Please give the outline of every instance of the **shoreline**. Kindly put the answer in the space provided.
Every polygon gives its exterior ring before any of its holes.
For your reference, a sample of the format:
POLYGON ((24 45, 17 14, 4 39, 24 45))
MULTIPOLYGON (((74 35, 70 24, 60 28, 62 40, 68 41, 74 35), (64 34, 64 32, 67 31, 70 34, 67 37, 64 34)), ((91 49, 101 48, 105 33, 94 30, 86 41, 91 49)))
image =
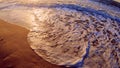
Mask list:
POLYGON ((38 67, 44 68, 42 67, 47 68, 59 68, 61 67, 51 64, 48 62, 44 60, 35 53, 30 47, 27 41, 27 35, 29 31, 29 30, 26 29, 22 27, 19 27, 19 26, 8 23, 2 20, 0 20, 0 67, 5 68, 9 67, 14 68, 40 68, 38 67))

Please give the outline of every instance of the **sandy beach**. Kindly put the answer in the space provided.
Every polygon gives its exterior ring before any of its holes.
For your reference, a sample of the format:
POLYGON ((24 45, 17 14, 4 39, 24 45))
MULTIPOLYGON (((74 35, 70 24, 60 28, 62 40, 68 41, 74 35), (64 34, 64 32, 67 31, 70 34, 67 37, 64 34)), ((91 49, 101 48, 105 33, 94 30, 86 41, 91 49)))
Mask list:
POLYGON ((32 49, 30 48, 28 43, 27 41, 27 37, 26 37, 29 31, 24 28, 11 24, 4 22, 6 21, 0 20, 0 68, 60 68, 60 67, 53 65, 47 62, 34 53, 32 49))
POLYGON ((31 0, 27 1, 23 0, 0 0, 0 68, 63 68, 58 65, 69 67, 72 68, 120 68, 120 4, 119 0, 80 0, 46 0, 31 0))

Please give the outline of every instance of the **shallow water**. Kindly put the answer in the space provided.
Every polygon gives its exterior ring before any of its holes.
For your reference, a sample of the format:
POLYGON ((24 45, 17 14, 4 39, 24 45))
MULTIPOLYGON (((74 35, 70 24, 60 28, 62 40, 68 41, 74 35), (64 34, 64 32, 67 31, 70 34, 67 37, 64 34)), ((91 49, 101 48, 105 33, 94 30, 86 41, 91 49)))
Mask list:
MULTIPOLYGON (((100 19, 105 19, 106 23, 103 24, 106 24, 105 29, 111 29, 110 31, 114 32, 113 33, 117 33, 117 38, 112 36, 109 37, 116 38, 119 44, 117 44, 116 46, 118 49, 119 50, 120 43, 119 43, 120 37, 120 33, 119 35, 120 29, 119 30, 120 26, 120 9, 116 7, 112 6, 109 6, 95 2, 90 1, 88 0, 82 1, 74 0, 76 1, 68 0, 65 1, 61 0, 58 1, 54 0, 49 1, 31 0, 30 2, 26 1, 26 2, 14 0, 10 1, 6 1, 4 0, 4 2, 0 2, 0 18, 4 20, 10 22, 14 22, 11 24, 15 24, 26 28, 30 30, 32 31, 30 32, 36 32, 42 29, 43 32, 45 28, 40 28, 39 25, 41 25, 40 22, 46 20, 47 17, 51 21, 53 17, 49 18, 49 14, 47 15, 43 14, 47 12, 49 13, 48 10, 53 11, 52 13, 51 14, 62 12, 63 11, 54 12, 54 10, 58 9, 61 10, 65 9, 65 13, 69 12, 70 11, 74 13, 75 13, 74 11, 81 13, 81 12, 86 15, 90 16, 93 16, 98 22, 99 20, 100 19), (116 27, 111 25, 113 21, 114 23, 115 21, 115 26, 117 23, 117 27, 116 28, 118 32, 116 32, 112 31, 115 29, 110 28, 111 26, 114 27, 116 27), (40 17, 42 18, 39 18, 40 17), (98 17, 100 18, 97 18, 98 17)), ((93 59, 92 55, 93 56, 94 55, 93 53, 97 50, 99 52, 101 52, 101 48, 99 51, 97 48, 100 48, 102 44, 97 46, 98 47, 91 46, 94 44, 91 44, 95 38, 93 38, 92 41, 90 39, 89 41, 86 46, 85 44, 85 49, 83 49, 85 53, 83 54, 82 59, 80 58, 78 62, 74 63, 73 59, 70 63, 65 63, 64 61, 59 63, 56 63, 54 64, 61 65, 59 64, 63 65, 79 67, 83 66, 90 67, 90 64, 87 64, 93 61, 94 64, 96 62, 94 61, 103 62, 102 60, 93 59), (90 56, 89 54, 90 52, 90 56), (91 60, 92 58, 93 60, 91 60)), ((29 36, 28 38, 29 42, 33 49, 35 49, 33 45, 36 44, 38 45, 40 42, 39 41, 40 38, 29 39, 29 36), (37 40, 37 42, 35 41, 33 40, 37 40), (32 41, 32 45, 31 43, 32 41)), ((108 60, 104 60, 108 62, 106 63, 104 63, 110 67, 110 66, 110 62, 112 66, 111 67, 115 67, 114 65, 116 65, 116 67, 116 68, 119 67, 119 60, 117 61, 115 58, 115 62, 109 61, 108 60), (117 63, 115 64, 113 63, 117 63)), ((95 37, 100 36, 102 36, 102 30, 100 30, 100 31, 94 33, 95 35, 95 37)), ((108 46, 107 44, 111 44, 109 43, 111 42, 107 42, 105 47, 105 48, 111 46, 111 45, 108 46)), ((117 50, 115 49, 109 48, 105 50, 107 51, 111 50, 117 50)), ((104 58, 104 54, 99 54, 105 59, 107 58, 105 56, 104 58)), ((101 63, 97 63, 96 65, 98 68, 100 67, 99 64, 101 63)), ((38 35, 35 33, 30 33, 34 38, 34 34, 38 35)), ((99 58, 96 52, 95 57, 95 58, 99 58)), ((119 51, 117 51, 116 51, 117 55, 119 55, 119 51)), ((37 52, 37 54, 41 56, 42 55, 37 52)), ((104 64, 100 64, 104 66, 102 67, 105 68, 104 64)), ((94 25, 89 25, 89 27, 93 26, 94 25)), ((106 55, 107 52, 105 52, 105 55, 106 55)), ((58 17, 58 21, 59 23, 59 19, 58 17)), ((92 28, 93 30, 96 28, 92 28)), ((47 60, 47 59, 43 57, 43 58, 47 60)), ((111 54, 109 51, 108 53, 111 54)), ((83 18, 83 19, 87 20, 84 18, 83 18)), ((39 47, 41 45, 37 46, 39 47)), ((96 23, 91 23, 94 24, 96 23)), ((74 18, 73 20, 75 20, 74 18)), ((96 26, 98 26, 97 24, 96 26)), ((118 59, 120 58, 116 58, 118 59)), ((50 60, 49 62, 51 62, 50 60)))

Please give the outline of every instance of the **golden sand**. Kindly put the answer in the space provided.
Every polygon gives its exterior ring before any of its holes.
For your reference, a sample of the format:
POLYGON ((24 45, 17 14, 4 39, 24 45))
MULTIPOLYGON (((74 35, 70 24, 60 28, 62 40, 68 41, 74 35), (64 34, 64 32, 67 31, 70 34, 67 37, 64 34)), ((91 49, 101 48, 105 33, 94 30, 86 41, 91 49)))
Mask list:
POLYGON ((58 68, 60 67, 51 64, 47 62, 42 59, 37 55, 35 54, 31 48, 30 48, 28 43, 27 42, 27 37, 26 37, 29 31, 24 28, 14 25, 7 23, 1 20, 0 21, 0 68, 58 68))

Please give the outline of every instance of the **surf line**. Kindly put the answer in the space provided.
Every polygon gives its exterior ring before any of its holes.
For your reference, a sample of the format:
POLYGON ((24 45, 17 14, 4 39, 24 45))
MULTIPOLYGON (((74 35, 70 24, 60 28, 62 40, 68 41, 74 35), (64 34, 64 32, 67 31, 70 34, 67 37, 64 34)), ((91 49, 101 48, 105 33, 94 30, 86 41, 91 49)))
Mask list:
POLYGON ((69 4, 57 4, 49 5, 43 4, 39 5, 41 4, 37 5, 29 4, 30 5, 26 4, 28 5, 24 4, 13 4, 15 5, 3 6, 5 7, 0 7, 0 10, 13 7, 16 6, 17 9, 17 7, 21 7, 34 8, 38 8, 36 9, 45 8, 67 8, 73 10, 80 11, 81 12, 85 11, 89 13, 94 15, 95 14, 100 15, 107 19, 107 18, 111 18, 109 19, 114 20, 120 23, 120 18, 115 16, 113 16, 103 11, 96 10, 89 7, 82 7, 81 5, 69 4))
MULTIPOLYGON (((85 7, 79 6, 81 5, 67 4, 61 4, 47 5, 27 5, 19 4, 15 4, 15 5, 3 7, 0 8, 0 11, 2 9, 11 8, 12 6, 21 7, 35 8, 40 8, 38 9, 43 8, 62 8, 60 9, 65 8, 67 8, 73 10, 80 11, 78 12, 83 12, 84 11, 89 13, 93 15, 95 14, 100 15, 107 19, 108 18, 109 18, 116 21, 120 23, 120 18, 113 16, 105 12, 96 10, 91 8, 85 7)), ((81 61, 74 65, 73 67, 78 68, 83 66, 84 62, 84 61, 87 57, 89 55, 90 45, 90 41, 88 41, 88 47, 86 49, 86 53, 83 57, 81 61)), ((71 67, 72 67, 72 66, 71 65, 71 67)))

